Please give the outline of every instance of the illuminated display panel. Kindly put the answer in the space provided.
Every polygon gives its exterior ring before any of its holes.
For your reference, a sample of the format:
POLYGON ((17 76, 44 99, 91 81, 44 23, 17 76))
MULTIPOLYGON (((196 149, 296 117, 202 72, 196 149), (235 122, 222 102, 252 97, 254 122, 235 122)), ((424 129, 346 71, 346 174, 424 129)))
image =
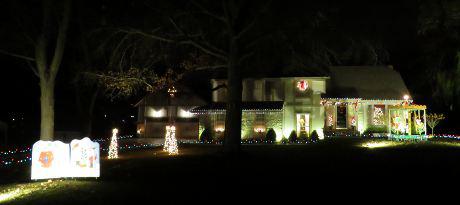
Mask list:
POLYGON ((71 155, 70 162, 70 169, 72 177, 100 177, 100 167, 99 160, 100 162, 99 147, 99 143, 93 142, 88 138, 84 138, 81 140, 72 140, 70 144, 71 155))
POLYGON ((81 140, 73 140, 70 145, 59 141, 39 141, 34 144, 32 150, 32 155, 31 180, 71 177, 99 177, 100 173, 100 167, 99 144, 90 140, 88 137, 81 140))
POLYGON ((69 145, 59 141, 42 141, 40 140, 33 145, 32 154, 32 160, 31 179, 39 179, 60 178, 64 174, 68 173, 69 165, 69 145))

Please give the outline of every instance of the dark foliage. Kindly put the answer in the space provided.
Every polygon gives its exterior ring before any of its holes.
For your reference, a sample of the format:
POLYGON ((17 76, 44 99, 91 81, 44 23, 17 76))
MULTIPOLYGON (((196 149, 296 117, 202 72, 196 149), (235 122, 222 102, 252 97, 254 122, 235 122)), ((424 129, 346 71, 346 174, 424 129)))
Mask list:
POLYGON ((207 127, 202 133, 200 137, 200 141, 203 142, 211 142, 212 140, 212 136, 211 132, 207 127))
POLYGON ((297 135, 296 131, 293 130, 290 134, 288 139, 290 143, 296 142, 297 140, 297 135))
POLYGON ((289 143, 289 140, 287 138, 283 137, 280 142, 283 144, 285 144, 289 143))
POLYGON ((276 133, 271 127, 267 132, 265 137, 265 141, 269 142, 267 143, 272 143, 276 141, 276 133))
POLYGON ((387 130, 386 127, 382 126, 380 127, 372 126, 368 128, 364 131, 364 134, 380 133, 384 133, 388 131, 387 130))
POLYGON ((306 132, 301 132, 299 136, 298 135, 298 140, 304 142, 308 140, 308 136, 306 132))
POLYGON ((317 132, 316 131, 315 129, 311 134, 310 137, 310 141, 315 142, 319 140, 319 137, 317 132))

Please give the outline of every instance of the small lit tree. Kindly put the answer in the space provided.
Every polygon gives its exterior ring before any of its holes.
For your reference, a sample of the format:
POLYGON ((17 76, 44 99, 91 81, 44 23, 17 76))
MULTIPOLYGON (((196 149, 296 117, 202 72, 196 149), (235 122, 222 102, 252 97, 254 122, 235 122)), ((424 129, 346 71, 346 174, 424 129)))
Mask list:
POLYGON ((118 157, 118 148, 117 135, 118 131, 115 127, 115 129, 113 129, 113 134, 111 140, 111 142, 109 148, 108 159, 117 159, 118 157))
POLYGON ((431 113, 426 116, 426 118, 427 122, 426 122, 431 129, 432 131, 432 136, 434 133, 434 128, 438 125, 441 120, 445 119, 445 116, 442 114, 431 113))
POLYGON ((178 153, 178 149, 177 140, 175 137, 175 131, 176 129, 174 125, 169 125, 171 126, 166 126, 166 132, 164 148, 162 148, 170 154, 168 155, 177 155, 178 153))

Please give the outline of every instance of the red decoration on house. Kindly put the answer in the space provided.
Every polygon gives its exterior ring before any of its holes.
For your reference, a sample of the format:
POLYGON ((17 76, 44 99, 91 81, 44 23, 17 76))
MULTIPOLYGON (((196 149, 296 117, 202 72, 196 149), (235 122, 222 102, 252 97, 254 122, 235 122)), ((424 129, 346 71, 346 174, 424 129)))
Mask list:
POLYGON ((304 91, 308 88, 308 84, 307 81, 303 80, 301 80, 297 82, 297 87, 300 91, 304 91))

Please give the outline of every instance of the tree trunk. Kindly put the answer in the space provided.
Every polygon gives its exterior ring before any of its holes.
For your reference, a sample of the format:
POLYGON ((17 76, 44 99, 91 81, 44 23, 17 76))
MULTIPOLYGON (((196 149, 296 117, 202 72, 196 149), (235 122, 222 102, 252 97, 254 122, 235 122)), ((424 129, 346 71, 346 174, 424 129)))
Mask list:
MULTIPOLYGON (((85 93, 80 91, 80 86, 79 88, 76 84, 75 87, 75 94, 78 112, 78 117, 79 129, 82 135, 84 136, 91 137, 92 133, 92 121, 94 109, 97 98, 100 88, 97 86, 93 92, 92 91, 91 96, 88 100, 86 96, 86 98, 82 99, 81 95, 85 95, 85 93)), ((91 89, 93 88, 88 88, 91 89)))
POLYGON ((225 153, 236 153, 240 151, 241 137, 241 130, 242 108, 242 79, 241 72, 238 66, 238 53, 237 38, 231 38, 229 48, 229 64, 227 72, 228 83, 227 94, 227 103, 225 128, 224 149, 225 153))
POLYGON ((41 96, 40 100, 41 106, 41 119, 40 138, 41 140, 45 140, 50 141, 54 139, 54 80, 52 80, 40 79, 41 96))
POLYGON ((87 124, 86 125, 84 131, 86 136, 91 137, 92 131, 92 123, 93 113, 96 101, 99 91, 100 88, 98 86, 95 91, 93 93, 90 100, 87 112, 87 121, 83 123, 87 124))

